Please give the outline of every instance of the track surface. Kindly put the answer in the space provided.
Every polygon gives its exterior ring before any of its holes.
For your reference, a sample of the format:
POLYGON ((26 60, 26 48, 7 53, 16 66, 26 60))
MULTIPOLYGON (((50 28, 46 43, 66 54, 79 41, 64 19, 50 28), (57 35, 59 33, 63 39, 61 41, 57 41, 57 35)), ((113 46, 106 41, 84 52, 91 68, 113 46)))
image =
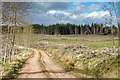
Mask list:
POLYGON ((63 69, 55 63, 52 61, 52 60, 44 51, 35 49, 30 49, 34 51, 34 52, 33 56, 29 58, 26 62, 24 67, 18 72, 19 74, 20 75, 16 78, 75 78, 75 77, 69 74, 63 69), (40 66, 40 62, 42 63, 40 66), (45 67, 41 67, 41 65, 43 66, 45 67))

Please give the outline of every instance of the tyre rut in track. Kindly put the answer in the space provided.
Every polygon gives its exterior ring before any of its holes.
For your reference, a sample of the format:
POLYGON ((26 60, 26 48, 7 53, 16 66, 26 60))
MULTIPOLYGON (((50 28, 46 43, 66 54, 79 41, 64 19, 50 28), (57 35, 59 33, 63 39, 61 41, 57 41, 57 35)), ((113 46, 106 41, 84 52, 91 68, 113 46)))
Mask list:
POLYGON ((19 74, 17 78, 60 78, 58 79, 63 78, 75 78, 75 77, 69 74, 63 69, 55 63, 52 61, 52 60, 44 51, 36 49, 31 48, 31 50, 35 51, 34 52, 33 56, 28 59, 25 63, 25 66, 18 72, 19 74))

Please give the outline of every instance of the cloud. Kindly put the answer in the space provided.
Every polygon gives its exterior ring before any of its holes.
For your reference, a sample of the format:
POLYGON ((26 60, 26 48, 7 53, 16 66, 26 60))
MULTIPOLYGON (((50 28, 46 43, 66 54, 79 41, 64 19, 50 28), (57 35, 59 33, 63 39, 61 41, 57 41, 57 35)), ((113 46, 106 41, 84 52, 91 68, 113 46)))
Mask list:
POLYGON ((66 11, 54 10, 50 10, 46 13, 49 15, 55 16, 57 18, 61 20, 67 19, 65 20, 70 19, 76 19, 77 17, 77 16, 73 14, 66 11))
POLYGON ((101 7, 101 5, 99 4, 95 4, 95 3, 88 5, 89 4, 85 4, 78 2, 74 3, 73 2, 74 9, 74 13, 79 14, 79 13, 90 12, 99 10, 101 7))
POLYGON ((81 24, 86 24, 84 23, 89 24, 90 24, 94 22, 97 23, 104 23, 105 21, 106 20, 102 17, 109 17, 109 12, 105 11, 97 11, 99 12, 95 11, 90 13, 86 13, 76 14, 70 13, 66 11, 56 10, 50 10, 44 14, 37 16, 38 18, 39 16, 39 23, 49 24, 62 23, 66 23, 81 24))
POLYGON ((70 16, 70 13, 63 11, 50 10, 46 13, 49 14, 53 14, 51 15, 59 14, 63 14, 67 16, 70 16))
POLYGON ((97 10, 101 8, 101 5, 99 4, 91 4, 88 8, 88 9, 93 10, 97 10))
POLYGON ((69 3, 63 2, 58 2, 60 3, 56 2, 35 2, 33 3, 32 4, 32 10, 36 9, 37 10, 43 12, 45 12, 49 10, 67 10, 69 7, 69 3))
POLYGON ((87 11, 88 12, 90 12, 100 9, 101 6, 99 4, 95 4, 87 5, 87 6, 79 2, 72 3, 68 2, 36 2, 32 3, 32 10, 31 8, 32 12, 38 12, 36 13, 40 12, 38 13, 44 13, 45 11, 45 13, 49 11, 50 10, 56 10, 69 11, 71 13, 78 14, 83 13, 87 11))
POLYGON ((106 17, 106 18, 110 16, 109 12, 107 11, 94 11, 90 13, 84 13, 77 15, 78 20, 79 19, 82 19, 82 22, 85 23, 89 24, 94 23, 104 23, 105 21, 104 17, 106 17))
POLYGON ((60 21, 58 19, 53 16, 51 16, 46 14, 43 14, 39 15, 30 15, 32 18, 32 23, 35 24, 33 23, 38 24, 42 24, 47 25, 55 23, 58 23, 60 21))
POLYGON ((102 18, 106 16, 110 16, 109 12, 107 11, 97 11, 99 12, 95 11, 91 13, 90 13, 85 16, 86 17, 98 18, 102 18))
POLYGON ((100 4, 96 4, 92 3, 88 5, 87 5, 80 3, 64 3, 66 2, 60 3, 55 3, 57 2, 50 3, 46 3, 43 2, 39 3, 33 3, 36 4, 33 9, 31 15, 36 15, 32 17, 33 16, 31 16, 34 23, 49 25, 49 24, 62 23, 66 23, 81 24, 90 24, 94 22, 97 23, 104 23, 106 22, 104 18, 102 17, 106 17, 106 18, 110 17, 110 15, 108 11, 104 11, 98 10, 102 7, 101 6, 100 4))
POLYGON ((94 11, 90 13, 86 13, 76 14, 70 13, 66 11, 54 10, 50 10, 46 13, 49 15, 53 15, 54 16, 63 14, 63 17, 66 16, 70 18, 76 19, 79 18, 94 18, 92 19, 97 18, 109 17, 110 15, 108 11, 94 11))

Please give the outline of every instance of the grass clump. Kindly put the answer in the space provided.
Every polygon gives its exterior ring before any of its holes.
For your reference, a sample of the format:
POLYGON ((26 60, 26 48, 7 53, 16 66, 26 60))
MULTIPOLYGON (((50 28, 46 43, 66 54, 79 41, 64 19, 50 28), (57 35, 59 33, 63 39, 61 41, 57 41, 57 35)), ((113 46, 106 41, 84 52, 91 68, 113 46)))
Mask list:
POLYGON ((1 64, 3 65, 2 68, 3 66, 2 72, 3 72, 1 76, 2 76, 2 80, 7 80, 12 79, 16 77, 17 77, 18 74, 17 73, 20 68, 22 68, 22 67, 24 64, 26 60, 26 59, 30 57, 31 54, 32 56, 32 53, 28 51, 23 51, 25 52, 20 53, 17 55, 13 56, 12 61, 10 62, 6 61, 8 62, 5 64, 1 64))

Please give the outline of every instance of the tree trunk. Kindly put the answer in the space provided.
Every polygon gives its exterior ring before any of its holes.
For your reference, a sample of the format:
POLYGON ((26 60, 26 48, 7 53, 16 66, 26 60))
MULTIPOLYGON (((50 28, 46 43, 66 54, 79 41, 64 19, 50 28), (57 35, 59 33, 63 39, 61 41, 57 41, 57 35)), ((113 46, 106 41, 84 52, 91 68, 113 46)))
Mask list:
POLYGON ((81 35, 83 35, 83 30, 81 25, 81 35))
POLYGON ((96 28, 94 26, 94 36, 96 33, 96 28))

